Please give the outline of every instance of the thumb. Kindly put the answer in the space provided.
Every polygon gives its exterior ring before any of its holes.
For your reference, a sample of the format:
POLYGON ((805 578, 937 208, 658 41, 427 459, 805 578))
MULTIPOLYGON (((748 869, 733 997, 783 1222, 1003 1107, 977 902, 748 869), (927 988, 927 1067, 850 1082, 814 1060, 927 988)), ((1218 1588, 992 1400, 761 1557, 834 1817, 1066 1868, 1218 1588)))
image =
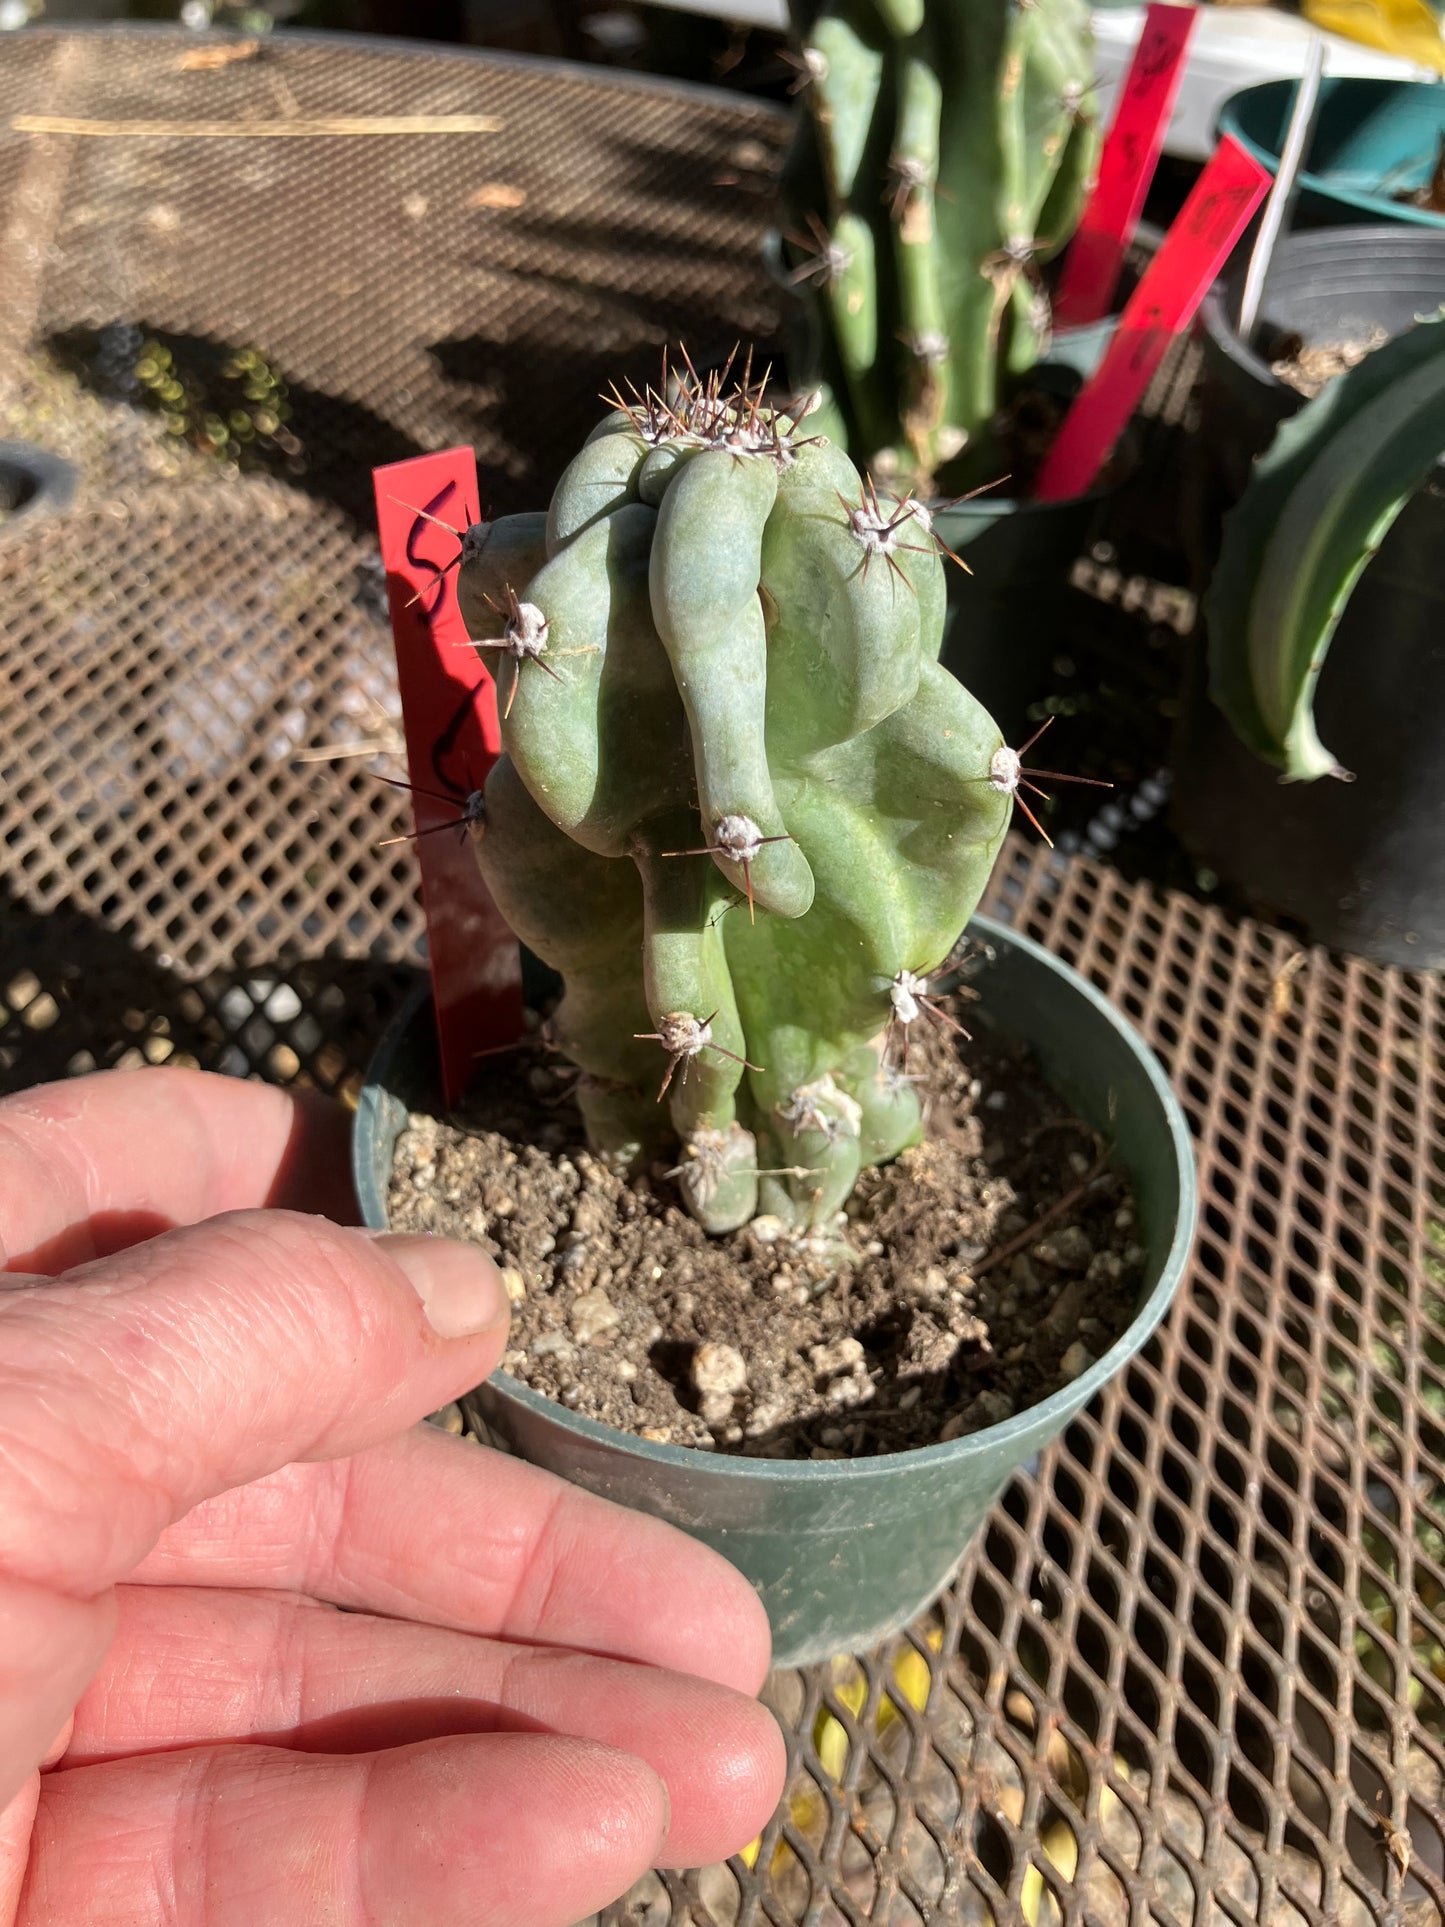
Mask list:
POLYGON ((0 1296, 0 1625, 0 1808, 11 1797, 70 1707, 33 1701, 45 1680, 70 1701, 98 1662, 109 1636, 109 1589, 148 1551, 164 1528, 200 1501, 299 1461, 343 1457, 396 1433, 487 1376, 501 1357, 508 1312, 505 1290, 490 1259, 473 1247, 425 1237, 374 1237, 294 1212, 248 1211, 218 1217, 0 1296))
POLYGON ((496 1268, 478 1248, 424 1235, 371 1237, 298 1212, 242 1211, 207 1220, 0 1297, 0 1463, 13 1469, 0 1518, 0 1572, 82 1598, 124 1576, 170 1522, 202 1500, 301 1460, 339 1458, 395 1434, 490 1374, 504 1345, 509 1303, 496 1268))

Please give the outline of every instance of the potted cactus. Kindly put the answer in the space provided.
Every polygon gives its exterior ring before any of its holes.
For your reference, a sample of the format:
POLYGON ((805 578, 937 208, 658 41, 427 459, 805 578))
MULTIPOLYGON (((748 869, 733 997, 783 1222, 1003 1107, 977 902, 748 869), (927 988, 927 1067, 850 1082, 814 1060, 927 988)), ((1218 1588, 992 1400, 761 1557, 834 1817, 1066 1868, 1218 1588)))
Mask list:
POLYGON ((1210 704, 1199 689, 1184 718, 1176 751, 1175 821, 1196 856, 1271 910, 1299 921, 1319 941, 1405 967, 1445 966, 1445 805, 1437 779, 1445 742, 1445 601, 1438 564, 1445 535, 1445 325, 1436 313, 1376 348, 1300 406, 1279 429, 1229 514, 1204 605, 1210 704))
MULTIPOLYGON (((769 405, 760 386, 691 377, 617 406, 564 472, 546 513, 510 516, 466 532, 457 569, 459 603, 476 644, 497 667, 504 749, 468 819, 483 877, 521 942, 563 980, 545 1041, 571 1063, 588 1146, 568 1178, 566 1250, 541 1242, 556 1343, 585 1360, 619 1325, 621 1299, 674 1264, 701 1279, 729 1237, 803 1305, 847 1298, 858 1235, 845 1207, 863 1175, 917 1143, 924 1129, 917 1066, 906 1045, 925 1030, 952 1047, 939 970, 973 916, 1028 771, 972 695, 937 663, 944 599, 942 565, 925 507, 867 484, 832 441, 769 405), (598 1217, 607 1198, 627 1226, 625 1275, 596 1273, 598 1217)), ((1011 1415, 987 1405, 916 1451, 769 1457, 768 1428, 750 1407, 742 1303, 704 1306, 708 1339, 688 1348, 705 1452, 645 1426, 636 1437, 500 1373, 474 1401, 491 1433, 544 1465, 694 1530, 730 1554, 761 1588, 786 1662, 867 1643, 918 1610, 943 1585, 1000 1486, 1144 1340, 1177 1284, 1192 1229, 1192 1171, 1180 1112, 1145 1047, 1093 990, 1027 940, 978 921, 991 940, 975 1022, 1027 1040, 1046 1079, 1107 1138, 1131 1184, 1138 1231, 1121 1319, 1039 1404, 1011 1415)), ((371 1223, 386 1223, 386 1187, 423 1031, 415 1018, 385 1045, 359 1109, 357 1182, 371 1223)), ((814 1351, 817 1372, 849 1381, 836 1402, 870 1400, 867 1329, 814 1351)), ((921 1271, 935 1311, 906 1314, 926 1336, 963 1274, 957 1248, 921 1271)), ((507 1152, 534 1195, 556 1181, 542 1155, 507 1152)), ((1103 1288, 1078 1277, 1070 1304, 1081 1314, 1103 1288)), ((486 1210, 515 1209, 485 1187, 486 1210)))
POLYGON ((874 479, 930 502, 938 535, 966 558, 974 579, 955 584, 944 659, 1010 728, 1019 728, 1029 704, 1046 694, 1057 636, 1069 620, 1069 570, 1097 527, 1103 490, 1062 502, 1031 502, 1030 479, 1074 390, 1102 356, 1112 322, 1053 337, 1045 269, 1070 241, 1095 169, 1100 137, 1092 99, 1092 48, 1086 0, 847 0, 816 13, 800 0, 792 13, 804 105, 783 177, 785 279, 804 300, 806 322, 790 358, 794 384, 821 397, 816 423, 874 479))

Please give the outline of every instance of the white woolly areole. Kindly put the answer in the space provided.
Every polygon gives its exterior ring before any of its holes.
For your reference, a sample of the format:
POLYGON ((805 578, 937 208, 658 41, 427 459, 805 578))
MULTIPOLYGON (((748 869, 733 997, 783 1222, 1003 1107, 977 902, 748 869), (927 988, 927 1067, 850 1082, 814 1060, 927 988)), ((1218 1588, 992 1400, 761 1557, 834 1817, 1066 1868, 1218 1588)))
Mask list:
POLYGON ((990 787, 1002 794, 1012 795, 1016 793, 1019 786, 1022 768, 1019 751, 1007 746, 1000 746, 991 759, 988 780, 990 787))
POLYGON ((932 534, 932 517, 923 504, 912 500, 891 504, 880 502, 876 505, 866 500, 857 507, 849 510, 849 526, 854 536, 868 552, 888 557, 901 549, 917 545, 908 539, 915 527, 925 534, 932 534))
POLYGON ((712 1041, 711 1023, 700 1021, 689 1012, 666 1013, 659 1021, 658 1032, 659 1040, 669 1054, 691 1058, 696 1056, 712 1041))
POLYGON ((889 993, 892 1006, 897 1019, 905 1025, 910 1024, 919 1016, 921 1007, 920 1001, 929 988, 927 978, 907 970, 900 970, 891 983, 889 993))
POLYGON ((631 405, 617 404, 615 410, 625 416, 634 432, 652 448, 676 438, 676 418, 663 399, 658 397, 649 389, 644 399, 631 405))
POLYGON ((721 853, 739 862, 751 862, 757 855, 764 841, 760 827, 748 816, 738 813, 729 813, 720 817, 714 827, 715 846, 721 853))
POLYGON ((884 1092, 891 1096, 895 1096, 906 1088, 914 1086, 922 1081, 919 1076, 907 1072, 902 1065, 885 1057, 879 1068, 879 1082, 884 1092))
POLYGON ((868 552, 887 556, 892 554, 901 546, 900 529, 908 518, 896 526, 891 526, 892 518, 882 506, 876 509, 866 502, 849 511, 849 525, 854 536, 868 552))
POLYGON ((724 418, 710 428, 699 431, 699 439, 703 447, 726 450, 734 454, 769 456, 785 467, 794 459, 792 451, 782 439, 771 415, 766 419, 760 414, 756 422, 734 418, 724 418))
POLYGON ((735 1123, 727 1133, 710 1126, 699 1126, 683 1145, 686 1162, 677 1172, 700 1204, 707 1206, 714 1199, 725 1177, 729 1175, 728 1153, 745 1134, 735 1123))
POLYGON ((502 638, 511 654, 518 658, 537 658, 546 652, 549 625, 547 618, 537 606, 527 602, 518 602, 514 615, 507 620, 502 638))
POLYGON ((909 336, 906 345, 916 358, 929 364, 940 364, 949 358, 950 344, 948 336, 938 331, 922 331, 909 336))
POLYGON ((852 251, 835 239, 830 241, 820 252, 819 257, 823 278, 827 284, 836 283, 846 274, 852 265, 854 257, 852 251))

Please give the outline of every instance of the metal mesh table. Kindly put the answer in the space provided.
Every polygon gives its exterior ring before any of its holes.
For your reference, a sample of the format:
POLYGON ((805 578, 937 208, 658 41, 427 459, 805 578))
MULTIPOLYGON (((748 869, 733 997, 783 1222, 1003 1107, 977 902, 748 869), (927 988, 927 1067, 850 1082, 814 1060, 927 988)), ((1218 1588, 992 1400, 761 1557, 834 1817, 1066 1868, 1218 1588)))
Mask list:
MULTIPOLYGON (((373 846, 407 828, 404 798, 375 780, 400 746, 385 619, 365 500, 370 463, 461 438, 476 441, 500 510, 540 498, 604 374, 646 370, 665 336, 717 347, 776 325, 767 283, 752 264, 781 124, 768 109, 505 61, 296 43, 212 71, 177 64, 198 43, 169 34, 27 34, 7 41, 0 85, 0 371, 7 426, 75 459, 83 486, 65 514, 0 524, 4 916, 0 923, 0 1076, 10 1088, 101 1063, 183 1060, 346 1092, 418 962, 421 929, 410 848, 373 846), (6 132, 16 113, 111 119, 296 113, 495 113, 514 133, 352 141, 138 141, 6 132)), ((1178 1923, 1439 1923, 1445 1903, 1445 1140, 1438 982, 1303 950, 1277 932, 1012 839, 987 906, 1071 960, 1134 1018, 1168 1066, 1197 1136, 1205 1219, 1193 1272, 1169 1325, 1032 1473, 1015 1481, 940 1608, 881 1653, 770 1683, 793 1750, 793 1784, 751 1863, 652 1879, 606 1916, 608 1923, 1178 1923)))

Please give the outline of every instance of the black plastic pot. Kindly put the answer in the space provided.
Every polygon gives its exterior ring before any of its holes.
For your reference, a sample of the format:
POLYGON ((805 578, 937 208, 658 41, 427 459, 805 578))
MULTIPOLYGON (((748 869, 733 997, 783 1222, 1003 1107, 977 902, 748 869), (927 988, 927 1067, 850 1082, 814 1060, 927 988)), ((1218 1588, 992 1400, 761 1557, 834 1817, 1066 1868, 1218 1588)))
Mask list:
MULTIPOLYGON (((934 512, 934 530, 966 564, 968 572, 950 567, 942 661, 994 717, 1006 742, 1019 743, 1031 732, 1030 712, 1058 682, 1053 659, 1077 644, 1082 593, 1070 583, 1074 562, 1097 541, 1128 474, 1127 453, 1111 482, 1061 501, 1037 501, 989 493, 934 512)), ((1115 317, 1060 336, 1030 377, 1039 388, 1068 402, 1102 358, 1115 329, 1115 317)))
MULTIPOLYGON (((1174 755, 1173 817, 1190 852, 1273 917, 1296 922, 1320 943, 1407 968, 1445 966, 1445 662, 1445 467, 1439 464, 1430 480, 1404 510, 1354 590, 1326 660, 1315 702, 1321 736, 1357 781, 1287 785, 1241 746, 1207 694, 1207 638, 1202 625, 1174 755)), ((1243 265, 1211 293, 1203 312, 1205 367, 1189 529, 1196 582, 1205 584, 1218 553, 1222 516, 1243 494, 1251 464, 1304 399, 1268 367, 1288 338, 1323 344, 1396 333, 1445 301, 1445 234, 1384 225, 1320 230, 1284 239, 1272 267, 1254 345, 1243 344, 1234 329, 1243 265)))
POLYGON ((75 469, 62 459, 28 443, 0 441, 0 527, 11 526, 22 517, 28 520, 40 514, 65 508, 73 498, 77 479, 75 469))
MULTIPOLYGON (((920 1612, 947 1583, 1001 1489, 1142 1346, 1179 1286, 1192 1240, 1196 1203, 1193 1159, 1183 1115, 1151 1053, 1124 1019, 1086 982, 1032 942, 980 917, 969 928, 993 947, 993 960, 975 981, 983 998, 970 1018, 1029 1041, 1048 1078, 1082 1117, 1110 1137, 1135 1186, 1147 1266, 1137 1316, 1115 1345, 1076 1380, 1037 1406, 971 1436, 920 1450, 850 1462, 793 1462, 730 1457, 642 1440, 576 1415, 499 1372, 472 1396, 475 1414, 521 1456, 606 1497, 668 1520, 722 1551, 758 1587, 773 1625, 775 1664, 798 1666, 837 1652, 864 1650, 920 1612)), ((407 1115, 399 1088, 415 1094, 435 1073, 430 1005, 418 1002, 383 1037, 361 1096, 354 1134, 354 1173, 365 1222, 383 1229, 394 1144, 407 1115)))

